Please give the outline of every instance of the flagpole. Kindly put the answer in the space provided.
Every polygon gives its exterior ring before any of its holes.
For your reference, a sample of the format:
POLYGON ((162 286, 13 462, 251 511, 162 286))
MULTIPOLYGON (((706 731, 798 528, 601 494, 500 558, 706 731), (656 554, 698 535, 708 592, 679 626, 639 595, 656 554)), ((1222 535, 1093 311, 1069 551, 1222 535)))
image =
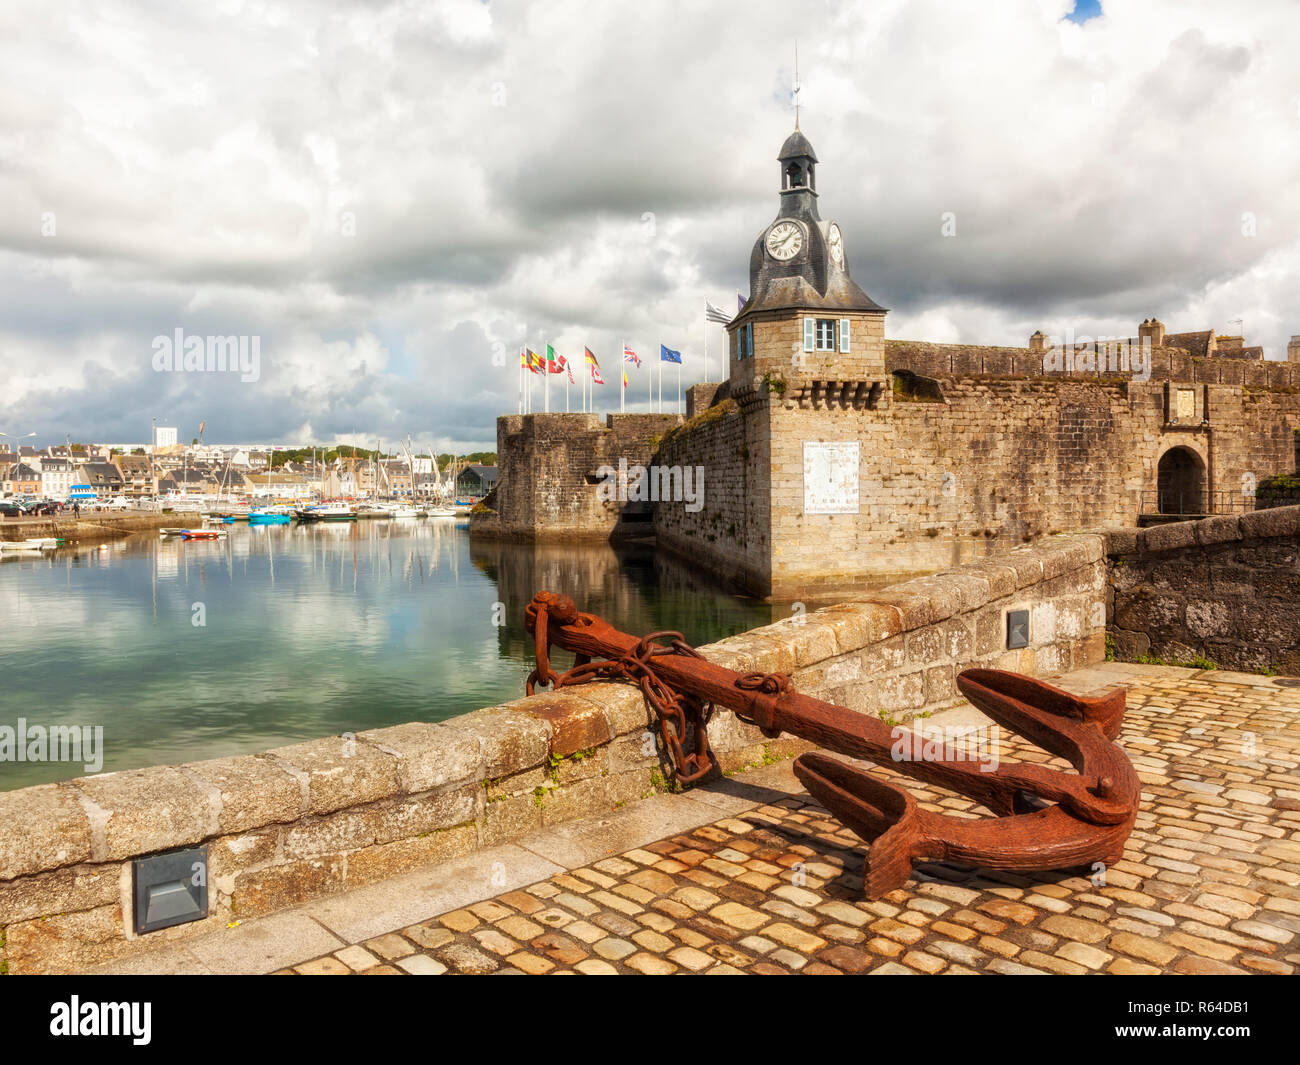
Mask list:
POLYGON ((625 412, 625 400, 626 388, 623 383, 626 378, 626 354, 627 348, 625 340, 621 339, 620 343, 622 348, 621 356, 622 358, 620 384, 620 413, 625 412))
POLYGON ((661 342, 661 357, 659 361, 658 386, 658 396, 657 413, 662 414, 662 376, 663 354, 663 346, 661 342))
POLYGON ((681 386, 681 362, 678 363, 677 378, 677 384, 679 395, 679 400, 678 404, 680 413, 684 412, 684 407, 681 386))
POLYGON ((708 302, 706 297, 706 313, 704 321, 704 345, 705 381, 709 381, 708 340, 708 326, 709 322, 708 313, 708 302))
POLYGON ((544 403, 545 413, 550 413, 549 402, 549 383, 550 373, 549 344, 543 352, 543 363, 542 367, 544 375, 544 403))

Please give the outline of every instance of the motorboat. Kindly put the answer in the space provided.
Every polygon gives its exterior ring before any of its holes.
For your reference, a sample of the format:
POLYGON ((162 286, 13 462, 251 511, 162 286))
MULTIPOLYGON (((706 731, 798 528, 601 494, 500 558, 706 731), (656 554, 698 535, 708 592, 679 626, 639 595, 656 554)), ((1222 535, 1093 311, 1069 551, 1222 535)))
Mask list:
POLYGON ((293 518, 293 509, 287 506, 277 505, 270 505, 265 507, 250 509, 248 516, 249 525, 285 525, 290 524, 293 518))
POLYGON ((357 520, 357 509, 354 505, 346 503, 323 503, 299 509, 295 513, 299 520, 305 522, 321 521, 328 522, 344 522, 357 520))

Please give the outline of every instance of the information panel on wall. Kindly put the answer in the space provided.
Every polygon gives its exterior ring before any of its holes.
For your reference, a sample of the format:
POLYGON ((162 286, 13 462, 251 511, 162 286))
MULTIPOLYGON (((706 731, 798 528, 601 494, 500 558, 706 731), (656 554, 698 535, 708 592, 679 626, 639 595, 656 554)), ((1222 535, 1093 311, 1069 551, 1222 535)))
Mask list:
POLYGON ((859 442, 805 442, 803 447, 804 510, 805 514, 859 514, 859 442))

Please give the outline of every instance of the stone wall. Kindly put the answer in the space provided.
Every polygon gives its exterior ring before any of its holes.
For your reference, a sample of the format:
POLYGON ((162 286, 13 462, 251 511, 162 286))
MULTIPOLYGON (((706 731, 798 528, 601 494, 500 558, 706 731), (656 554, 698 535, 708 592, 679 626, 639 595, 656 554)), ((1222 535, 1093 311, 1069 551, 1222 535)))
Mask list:
MULTIPOLYGON (((1081 348, 1076 352, 1079 367, 1067 373, 1054 370, 1051 353, 1036 352, 1026 348, 934 343, 900 340, 885 340, 885 359, 889 371, 906 370, 929 377, 950 377, 966 375, 1027 376, 1066 376, 1086 379, 1115 375, 1096 361, 1096 352, 1081 348), (1084 363, 1084 355, 1093 355, 1093 361, 1084 363)), ((1183 348, 1155 347, 1152 351, 1151 380, 1220 385, 1236 385, 1254 389, 1300 388, 1300 366, 1293 362, 1271 361, 1218 356, 1195 357, 1183 348)))
POLYGON ((1109 533, 1107 545, 1110 573, 1107 593, 1108 633, 1121 660, 1151 655, 1175 664, 1205 658, 1219 667, 1249 672, 1267 669, 1300 676, 1300 507, 1291 506, 1154 527, 1109 533))
POLYGON ((658 462, 703 464, 710 488, 701 514, 658 508, 654 519, 659 543, 735 576, 751 594, 781 598, 830 596, 847 586, 931 572, 1045 536, 1101 525, 1134 525, 1143 509, 1153 509, 1160 457, 1174 448, 1187 449, 1204 468, 1203 487, 1217 505, 1248 506, 1244 490, 1276 472, 1293 469, 1300 416, 1300 391, 1251 391, 1240 386, 1198 385, 1191 391, 1196 418, 1171 422, 1170 384, 1117 378, 963 376, 933 379, 934 390, 905 389, 874 410, 764 388, 736 393, 722 416, 699 415, 663 441, 658 462), (858 514, 805 513, 804 443, 857 442, 860 456, 858 514))
POLYGON ((731 398, 706 410, 664 436, 654 460, 666 466, 701 466, 704 472, 702 509, 690 510, 678 503, 657 504, 654 513, 656 543, 689 559, 705 563, 723 582, 765 594, 770 538, 770 506, 765 471, 770 460, 770 438, 763 420, 753 412, 753 392, 742 397, 744 405, 731 398))
MULTIPOLYGON (((251 756, 79 778, 0 794, 0 967, 13 973, 76 972, 163 943, 179 941, 526 835, 545 826, 609 810, 664 788, 670 769, 654 745, 650 718, 638 690, 622 684, 598 684, 490 707, 437 724, 414 723, 287 746, 251 756), (199 844, 207 846, 208 918, 138 937, 133 928, 131 862, 138 857, 199 844)), ((1019 549, 987 562, 888 589, 701 648, 707 658, 733 669, 792 672, 798 689, 868 713, 897 718, 955 701, 954 674, 970 665, 988 665, 1039 674, 1091 664, 1104 654, 1102 539, 1085 535, 1019 549), (1031 611, 1029 647, 1005 651, 1006 610, 1024 606, 1031 611)), ((771 741, 727 711, 716 713, 709 734, 723 770, 734 771, 807 748, 791 737, 771 741)))
POLYGON ((610 414, 603 420, 596 414, 532 414, 500 416, 497 428, 499 480, 495 512, 473 514, 470 525, 476 535, 522 538, 607 538, 625 533, 649 534, 650 506, 600 498, 596 472, 602 466, 617 467, 622 459, 630 466, 649 464, 660 437, 682 421, 680 415, 610 414))
POLYGON ((1102 536, 1085 534, 1042 541, 934 575, 901 583, 714 643, 707 651, 710 660, 740 672, 775 670, 790 673, 799 692, 888 718, 901 719, 961 702, 954 680, 963 669, 977 667, 1006 669, 1037 677, 1101 662, 1105 656, 1105 571, 1102 536), (1025 648, 1007 649, 1007 613, 1021 608, 1029 611, 1029 643, 1025 648))

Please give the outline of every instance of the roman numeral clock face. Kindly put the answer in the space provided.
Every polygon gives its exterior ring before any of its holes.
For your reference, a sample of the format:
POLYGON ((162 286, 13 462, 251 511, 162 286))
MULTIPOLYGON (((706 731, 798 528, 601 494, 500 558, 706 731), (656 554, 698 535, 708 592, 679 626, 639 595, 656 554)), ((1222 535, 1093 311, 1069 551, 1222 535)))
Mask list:
POLYGON ((773 225, 767 234, 766 247, 769 254, 778 261, 788 261, 798 254, 803 245, 803 230, 797 223, 790 221, 782 221, 773 225))

